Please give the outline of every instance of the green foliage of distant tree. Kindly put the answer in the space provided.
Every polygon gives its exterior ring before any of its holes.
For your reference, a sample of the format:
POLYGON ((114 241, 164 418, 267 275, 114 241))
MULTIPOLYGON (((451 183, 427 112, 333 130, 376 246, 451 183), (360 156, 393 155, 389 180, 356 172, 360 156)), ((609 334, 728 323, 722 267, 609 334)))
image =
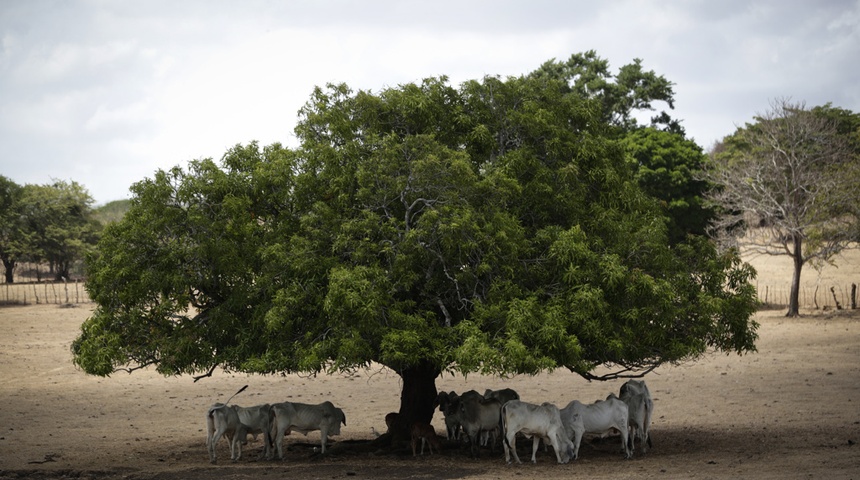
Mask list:
POLYGON ((116 222, 122 219, 126 212, 131 208, 131 200, 118 200, 109 202, 104 205, 94 208, 92 212, 92 217, 97 221, 103 225, 116 222))
MULTIPOLYGON (((622 66, 616 74, 612 74, 607 60, 600 58, 594 50, 583 53, 574 54, 567 60, 562 62, 554 60, 546 62, 530 75, 536 78, 550 78, 563 81, 571 92, 580 98, 597 99, 601 123, 619 128, 626 132, 639 127, 635 114, 642 111, 655 111, 655 102, 664 102, 670 109, 674 108, 674 91, 672 82, 652 71, 643 70, 641 59, 634 59, 633 63, 622 66)), ((671 118, 667 112, 662 111, 651 118, 651 126, 656 127, 662 125, 664 129, 683 134, 683 130, 678 121, 671 118)))
POLYGON ((4 176, 0 176, 0 259, 3 263, 6 283, 13 283, 15 267, 26 251, 28 241, 21 213, 21 203, 22 187, 4 176))
POLYGON ((659 200, 669 220, 669 238, 672 243, 683 241, 687 235, 706 235, 706 230, 716 213, 714 208, 704 206, 704 194, 711 186, 702 179, 700 173, 707 161, 707 157, 699 145, 678 133, 648 127, 633 130, 624 137, 623 142, 627 149, 634 169, 636 179, 645 192, 659 200))
POLYGON ((50 185, 26 185, 22 187, 20 213, 27 236, 24 252, 31 261, 48 263, 51 271, 57 280, 69 278, 69 270, 74 261, 82 259, 88 250, 97 242, 100 226, 91 216, 92 198, 84 187, 76 182, 59 180, 50 185))
POLYGON ((157 174, 135 185, 130 209, 122 220, 108 226, 87 264, 89 294, 98 305, 72 346, 75 363, 88 373, 100 375, 152 365, 162 374, 209 374, 219 367, 242 372, 346 372, 379 361, 403 378, 400 413, 403 423, 432 418, 436 378, 442 373, 533 374, 562 367, 592 380, 641 375, 663 364, 695 359, 709 348, 730 352, 753 351, 756 325, 750 319, 756 304, 750 269, 733 251, 721 254, 702 236, 670 246, 664 214, 656 201, 641 190, 600 100, 585 96, 551 75, 470 80, 455 89, 442 76, 373 93, 336 85, 316 89, 300 112, 297 149, 253 144, 231 148, 219 162, 201 160, 157 174), (593 373, 600 364, 611 368, 604 376, 593 373))
POLYGON ((704 235, 706 227, 713 217, 714 211, 701 205, 704 192, 711 187, 697 176, 706 158, 698 144, 685 138, 685 132, 680 122, 663 110, 651 117, 649 125, 639 125, 636 115, 644 111, 656 111, 661 104, 674 109, 674 85, 664 77, 643 68, 641 60, 622 66, 614 75, 610 70, 608 61, 599 57, 594 51, 572 55, 566 62, 548 61, 530 75, 535 78, 556 80, 565 84, 567 91, 581 98, 594 100, 592 106, 597 108, 601 123, 608 127, 607 134, 621 139, 628 151, 636 179, 645 192, 657 199, 669 219, 670 242, 677 243, 689 235, 704 235))
POLYGON ((848 153, 848 161, 839 163, 834 169, 836 176, 841 177, 843 181, 836 182, 834 186, 837 190, 826 197, 828 207, 834 215, 855 219, 851 222, 843 223, 840 228, 846 229, 845 235, 853 242, 860 242, 860 208, 860 190, 857 186, 857 182, 850 181, 850 179, 860 179, 860 113, 855 113, 846 109, 834 107, 829 103, 822 106, 813 107, 811 111, 818 116, 829 119, 833 123, 837 133, 847 145, 848 153))
POLYGON ((711 154, 705 179, 716 187, 709 193, 709 200, 722 211, 714 227, 725 243, 745 245, 752 252, 770 255, 789 255, 794 266, 787 316, 799 315, 799 287, 802 268, 806 263, 825 262, 860 238, 860 192, 857 187, 860 176, 860 160, 858 147, 860 135, 860 116, 849 111, 826 106, 807 109, 804 104, 781 99, 772 102, 771 109, 720 142, 711 154))

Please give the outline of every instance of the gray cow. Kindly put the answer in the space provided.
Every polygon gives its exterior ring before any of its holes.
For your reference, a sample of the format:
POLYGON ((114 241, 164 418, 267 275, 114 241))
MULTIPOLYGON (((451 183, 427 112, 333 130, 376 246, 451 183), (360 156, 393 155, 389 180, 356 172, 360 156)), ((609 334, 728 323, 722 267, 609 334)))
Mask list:
POLYGON ((283 459, 283 449, 282 444, 284 436, 296 431, 307 435, 308 432, 320 430, 321 438, 321 452, 325 453, 329 435, 339 435, 341 424, 346 425, 345 413, 339 408, 335 407, 331 402, 327 401, 320 404, 313 405, 291 402, 285 402, 272 405, 273 425, 278 459, 283 459))

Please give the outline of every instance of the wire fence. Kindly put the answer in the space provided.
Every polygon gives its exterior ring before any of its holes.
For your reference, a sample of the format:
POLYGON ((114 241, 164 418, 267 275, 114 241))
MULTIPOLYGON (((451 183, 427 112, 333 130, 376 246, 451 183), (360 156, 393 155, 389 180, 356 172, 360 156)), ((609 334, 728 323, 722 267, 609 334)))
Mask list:
MULTIPOLYGON (((92 302, 81 280, 65 282, 48 282, 8 283, 0 284, 0 304, 11 305, 54 304, 79 304, 92 302)), ((857 309, 857 283, 848 285, 840 285, 804 287, 799 290, 799 308, 812 309, 857 309)), ((780 308, 789 306, 790 285, 757 285, 758 298, 764 308, 780 308)))
POLYGON ((66 305, 92 302, 86 290, 83 282, 77 280, 64 282, 47 282, 5 283, 0 288, 0 304, 12 305, 51 304, 66 305))
MULTIPOLYGON (((853 283, 849 285, 831 285, 827 286, 821 285, 813 287, 803 287, 799 289, 798 302, 799 308, 821 310, 842 309, 857 309, 857 284, 853 283)), ((790 290, 790 285, 757 285, 757 291, 759 300, 765 308, 780 308, 789 306, 790 290)))

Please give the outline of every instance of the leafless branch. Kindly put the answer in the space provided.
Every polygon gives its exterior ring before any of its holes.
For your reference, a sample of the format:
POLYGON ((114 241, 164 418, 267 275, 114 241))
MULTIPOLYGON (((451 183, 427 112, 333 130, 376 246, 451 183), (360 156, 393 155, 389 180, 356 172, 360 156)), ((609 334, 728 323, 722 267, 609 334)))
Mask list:
POLYGON ((213 365, 207 372, 201 375, 192 377, 195 384, 198 380, 200 380, 204 378, 210 377, 214 374, 213 373, 217 367, 217 365, 213 365))
POLYGON ((626 378, 630 379, 635 378, 641 378, 654 370, 662 364, 659 363, 649 365, 645 365, 634 367, 626 367, 611 373, 600 375, 595 375, 590 372, 582 373, 577 372, 585 379, 591 381, 606 381, 626 378))
POLYGON ((144 369, 150 366, 158 363, 158 360, 153 358, 148 360, 133 367, 126 367, 118 368, 114 369, 114 372, 122 372, 120 371, 126 372, 130 374, 138 370, 144 369))

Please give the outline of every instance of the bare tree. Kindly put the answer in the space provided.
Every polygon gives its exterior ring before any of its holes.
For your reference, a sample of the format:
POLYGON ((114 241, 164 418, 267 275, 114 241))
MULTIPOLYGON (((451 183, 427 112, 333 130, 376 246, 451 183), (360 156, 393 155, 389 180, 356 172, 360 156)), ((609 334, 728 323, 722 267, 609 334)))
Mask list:
POLYGON ((798 298, 801 272, 806 263, 824 262, 850 245, 858 218, 844 207, 857 199, 856 188, 857 178, 845 173, 855 169, 856 157, 832 120, 807 109, 804 103, 792 103, 785 98, 772 101, 770 111, 755 117, 756 123, 748 124, 716 145, 710 155, 710 162, 704 174, 707 180, 716 186, 706 197, 723 212, 713 225, 713 233, 723 245, 742 246, 754 253, 772 255, 790 255, 794 268, 787 316, 797 316, 799 312, 798 298))

